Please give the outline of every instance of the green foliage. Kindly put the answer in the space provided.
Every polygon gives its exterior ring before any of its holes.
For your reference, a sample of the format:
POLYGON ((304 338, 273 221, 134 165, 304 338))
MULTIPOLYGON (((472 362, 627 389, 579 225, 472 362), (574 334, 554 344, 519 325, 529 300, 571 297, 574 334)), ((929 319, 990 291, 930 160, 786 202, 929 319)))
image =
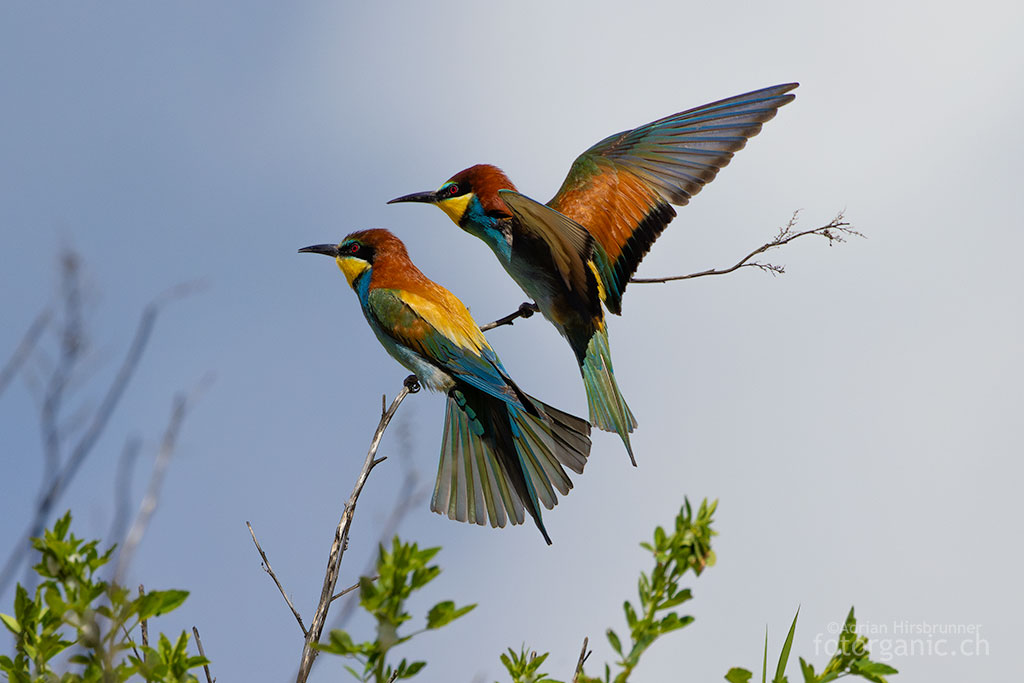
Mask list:
POLYGON ((539 668, 548 657, 548 653, 540 655, 533 651, 527 651, 525 644, 517 654, 512 648, 508 648, 508 653, 500 656, 501 661, 512 678, 513 683, 561 683, 548 677, 545 673, 539 672, 539 668))
POLYGON ((184 631, 174 643, 161 633, 156 649, 136 642, 132 635, 143 621, 171 611, 183 603, 189 593, 178 590, 155 591, 131 599, 128 589, 99 579, 96 574, 109 560, 114 547, 101 554, 97 549, 99 541, 86 542, 70 534, 71 516, 69 511, 40 539, 33 539, 33 546, 40 554, 40 562, 33 568, 41 580, 32 597, 20 583, 16 589, 13 616, 0 613, 0 620, 15 636, 14 658, 0 654, 0 670, 9 680, 19 683, 47 683, 58 680, 62 683, 124 681, 140 676, 148 681, 173 683, 198 681, 187 671, 208 662, 204 657, 190 656, 187 651, 188 635, 184 631), (58 655, 73 646, 73 655, 57 660, 58 655))
MULTIPOLYGON (((650 573, 641 572, 638 584, 638 606, 626 600, 623 607, 629 634, 628 645, 624 645, 622 638, 612 629, 606 630, 606 637, 619 659, 615 664, 619 669, 613 679, 611 667, 606 664, 603 678, 590 677, 581 671, 575 680, 585 683, 626 683, 645 652, 657 639, 692 623, 693 616, 680 616, 674 609, 693 597, 690 588, 680 588, 680 582, 688 570, 699 576, 706 567, 714 564, 715 557, 710 545, 711 539, 716 533, 711 527, 718 501, 710 503, 705 499, 695 514, 687 499, 675 519, 673 530, 668 532, 660 526, 655 529, 652 542, 639 544, 651 553, 655 563, 650 573)), ((519 657, 502 655, 501 660, 514 683, 527 683, 552 680, 545 678, 529 678, 547 655, 530 654, 531 660, 525 661, 525 646, 519 657), (527 671, 526 666, 535 662, 533 670, 527 671)))
POLYGON ((376 582, 366 577, 360 578, 360 606, 376 620, 377 634, 375 640, 358 643, 344 630, 331 630, 329 642, 316 645, 322 651, 352 658, 362 666, 362 670, 347 666, 347 670, 359 680, 381 683, 412 678, 427 664, 420 661, 410 663, 403 659, 394 667, 386 660, 390 649, 425 631, 439 629, 471 611, 477 605, 468 605, 458 609, 453 601, 441 601, 428 611, 425 627, 403 636, 398 635, 398 628, 413 617, 405 610, 405 602, 413 592, 422 588, 438 576, 441 570, 438 566, 428 564, 441 548, 419 549, 417 544, 403 543, 395 536, 390 553, 381 545, 377 568, 378 578, 376 582))
POLYGON ((690 503, 687 499, 675 519, 674 527, 670 533, 660 526, 655 529, 652 542, 639 544, 653 555, 655 563, 650 573, 641 572, 638 584, 639 604, 635 607, 629 600, 624 603, 623 608, 629 632, 628 647, 614 630, 608 628, 606 636, 613 650, 621 658, 615 663, 619 670, 613 679, 611 668, 606 665, 603 679, 579 676, 580 681, 625 683, 649 647, 660 637, 689 625, 693 620, 692 615, 681 616, 673 609, 691 599, 692 593, 689 588, 680 588, 680 582, 688 570, 698 577, 706 567, 714 564, 715 557, 710 545, 711 539, 716 533, 711 527, 718 501, 710 503, 705 499, 695 514, 690 503))
MULTIPOLYGON (((899 673, 896 669, 883 663, 870 661, 867 637, 856 635, 856 622, 852 606, 839 636, 836 652, 820 674, 816 674, 813 666, 802 658, 799 659, 802 674, 805 683, 827 683, 843 676, 858 676, 874 683, 887 683, 885 676, 899 673)), ((780 655, 772 683, 789 683, 785 673, 797 622, 798 611, 795 616, 780 655)), ((724 678, 731 683, 749 683, 752 677, 751 672, 741 668, 732 668, 724 678)), ((766 683, 767 665, 767 633, 762 674, 762 683, 766 683)))

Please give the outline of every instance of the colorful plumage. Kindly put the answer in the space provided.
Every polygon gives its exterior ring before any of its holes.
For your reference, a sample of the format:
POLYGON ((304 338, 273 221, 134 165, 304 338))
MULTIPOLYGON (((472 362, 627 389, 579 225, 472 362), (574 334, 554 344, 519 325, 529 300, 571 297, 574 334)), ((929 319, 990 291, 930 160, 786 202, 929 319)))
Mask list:
POLYGON ((386 230, 376 229, 352 233, 339 244, 315 245, 298 250, 333 256, 357 295, 368 324, 389 354, 411 371, 426 388, 448 394, 440 464, 430 509, 459 521, 503 527, 508 519, 513 524, 523 523, 525 507, 548 544, 552 543, 542 521, 540 504, 550 509, 557 503, 556 492, 566 495, 573 486, 562 466, 582 474, 590 449, 590 424, 541 402, 522 392, 509 376, 461 300, 429 279, 410 260, 403 242, 386 230))
POLYGON ((637 423, 616 385, 601 302, 612 313, 621 314, 621 295, 646 252, 676 214, 671 205, 683 206, 706 185, 781 107, 794 99, 795 82, 766 88, 684 111, 606 138, 577 157, 557 194, 545 206, 519 193, 504 173, 492 165, 480 164, 461 171, 435 191, 405 195, 389 202, 423 202, 437 204, 459 227, 487 243, 507 271, 571 345, 583 375, 592 425, 619 434, 635 466, 629 435, 637 423))

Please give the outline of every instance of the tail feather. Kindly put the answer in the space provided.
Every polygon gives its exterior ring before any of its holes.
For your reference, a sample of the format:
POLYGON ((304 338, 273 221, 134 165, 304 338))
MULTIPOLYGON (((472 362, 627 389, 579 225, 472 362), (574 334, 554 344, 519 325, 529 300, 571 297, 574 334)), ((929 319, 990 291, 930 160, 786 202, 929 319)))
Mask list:
POLYGON ((599 429, 618 433, 626 448, 633 465, 637 466, 628 435, 638 424, 621 394, 614 376, 606 326, 602 322, 588 343, 586 353, 581 369, 587 396, 591 423, 599 429))
POLYGON ((582 473, 590 448, 588 422, 530 398, 539 413, 538 417, 470 387, 460 386, 449 392, 439 470, 430 509, 459 521, 503 527, 507 520, 516 525, 525 522, 524 510, 528 512, 549 544, 550 540, 541 518, 541 505, 549 509, 557 504, 557 493, 567 495, 573 485, 562 465, 578 473, 582 473))

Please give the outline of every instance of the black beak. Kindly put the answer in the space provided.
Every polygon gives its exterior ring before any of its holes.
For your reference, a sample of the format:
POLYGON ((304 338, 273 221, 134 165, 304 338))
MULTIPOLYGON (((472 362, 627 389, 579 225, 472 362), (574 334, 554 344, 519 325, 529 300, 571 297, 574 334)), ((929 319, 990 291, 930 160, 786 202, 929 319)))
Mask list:
POLYGON ((438 199, 437 195, 435 191, 429 191, 410 194, 393 199, 387 202, 387 204, 391 204, 404 202, 437 203, 438 199))
POLYGON ((336 258, 339 256, 338 244, 321 244, 319 245, 314 245, 305 247, 298 250, 299 253, 316 253, 325 255, 336 258))

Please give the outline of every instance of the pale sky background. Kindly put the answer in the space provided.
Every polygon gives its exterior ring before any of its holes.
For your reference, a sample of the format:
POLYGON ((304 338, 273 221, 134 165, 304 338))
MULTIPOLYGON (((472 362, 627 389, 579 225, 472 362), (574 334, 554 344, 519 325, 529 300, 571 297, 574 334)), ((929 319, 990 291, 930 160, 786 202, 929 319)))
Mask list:
MULTIPOLYGON (((694 624, 654 645, 633 681, 718 680, 732 666, 757 667, 767 624, 774 658, 796 607, 802 608, 793 652, 821 666, 829 657, 816 646, 853 603, 861 621, 892 632, 896 625, 978 624, 989 654, 895 657, 899 680, 995 680, 1014 670, 1023 594, 1019 583, 1022 380, 1021 153, 1024 148, 1024 10, 1016 3, 550 3, 110 2, 98 3, 4 3, 0 9, 0 307, 0 360, 5 360, 39 309, 55 302, 59 249, 76 248, 87 266, 93 343, 85 401, 114 374, 143 305, 174 284, 203 278, 208 289, 167 307, 124 403, 60 509, 72 508, 82 537, 106 535, 114 509, 113 473, 126 438, 144 436, 143 463, 151 463, 175 393, 216 377, 186 421, 155 518, 132 566, 131 582, 192 591, 184 607, 153 625, 171 633, 197 624, 220 681, 293 681, 302 643, 296 623, 261 566, 244 523, 249 520, 307 623, 319 592, 331 538, 376 423, 382 392, 393 397, 406 373, 379 348, 340 272, 326 259, 295 254, 300 246, 338 240, 353 229, 387 226, 401 236, 421 270, 462 297, 482 323, 512 311, 524 298, 486 248, 429 206, 385 206, 389 198, 433 187, 472 162, 498 163, 527 195, 547 201, 577 154, 607 135, 692 106, 777 83, 799 80, 797 96, 673 222, 639 269, 642 276, 666 275, 730 265, 802 208, 801 228, 824 224, 840 209, 868 238, 829 248, 823 240, 804 239, 771 256, 788 269, 780 278, 753 271, 665 286, 633 285, 610 326, 617 377, 641 425, 632 439, 640 467, 632 469, 616 435, 596 433, 590 464, 571 495, 545 516, 552 548, 529 526, 499 530, 453 523, 418 505, 401 526, 402 536, 442 550, 443 575, 410 606, 418 619, 439 599, 480 603, 475 612, 440 632, 423 635, 395 654, 429 659, 422 681, 506 680, 497 657, 508 646, 552 651, 544 670, 569 679, 584 635, 595 644, 590 673, 611 657, 602 632, 624 629, 621 604, 636 599, 636 576, 651 563, 637 543, 673 518, 684 498, 719 498, 717 565, 692 582, 694 624)), ((5 557, 26 522, 42 474, 37 392, 21 377, 0 398, 0 552, 5 557)), ((585 397, 568 345, 539 318, 489 335, 517 383, 547 402, 585 416, 585 397)), ((353 583, 369 558, 402 478, 398 459, 376 469, 362 497, 339 585, 353 583)), ((432 484, 441 437, 442 396, 420 393, 406 401, 380 452, 398 455, 405 429, 424 482, 432 484)), ((311 681, 347 680, 340 659, 324 656, 311 681)), ((140 463, 132 495, 137 505, 150 471, 140 463)))

